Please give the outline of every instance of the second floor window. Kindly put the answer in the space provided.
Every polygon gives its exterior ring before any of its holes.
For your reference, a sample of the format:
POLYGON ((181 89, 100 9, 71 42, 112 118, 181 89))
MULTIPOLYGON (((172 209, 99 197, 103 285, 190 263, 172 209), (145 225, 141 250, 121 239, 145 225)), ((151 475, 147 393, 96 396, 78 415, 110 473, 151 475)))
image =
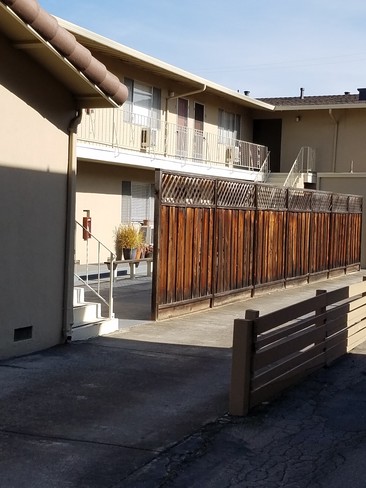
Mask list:
POLYGON ((235 144, 235 140, 240 139, 240 115, 232 113, 219 109, 218 120, 218 127, 219 143, 224 144, 231 145, 235 144))
POLYGON ((161 110, 161 90, 152 86, 146 85, 131 79, 125 78, 124 82, 129 91, 128 98, 123 107, 124 114, 124 120, 135 124, 158 129, 160 128, 161 110))

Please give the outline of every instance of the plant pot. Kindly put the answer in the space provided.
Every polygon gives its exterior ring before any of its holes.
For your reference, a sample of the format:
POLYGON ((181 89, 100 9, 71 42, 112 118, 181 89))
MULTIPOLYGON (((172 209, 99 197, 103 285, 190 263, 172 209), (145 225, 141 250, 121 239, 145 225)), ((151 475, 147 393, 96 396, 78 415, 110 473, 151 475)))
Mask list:
POLYGON ((127 260, 136 259, 136 255, 137 249, 124 248, 123 251, 123 255, 125 260, 127 260))

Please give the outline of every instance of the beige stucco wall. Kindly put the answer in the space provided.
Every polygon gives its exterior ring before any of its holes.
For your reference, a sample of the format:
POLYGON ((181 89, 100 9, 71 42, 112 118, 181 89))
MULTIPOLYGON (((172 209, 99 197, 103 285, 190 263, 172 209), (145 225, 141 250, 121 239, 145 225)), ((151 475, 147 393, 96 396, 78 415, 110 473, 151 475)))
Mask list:
POLYGON ((333 109, 331 114, 326 110, 316 109, 318 110, 304 110, 276 111, 271 113, 255 111, 253 115, 258 119, 278 118, 282 119, 281 160, 281 172, 288 172, 302 146, 310 146, 316 150, 316 171, 321 172, 349 172, 353 160, 354 171, 366 171, 366 109, 333 109), (296 121, 296 117, 300 117, 300 122, 296 121))
POLYGON ((0 214, 1 242, 0 265, 1 272, 0 289, 0 358, 24 354, 57 344, 61 340, 63 305, 63 282, 65 263, 66 176, 68 157, 68 139, 67 126, 74 113, 72 99, 64 89, 44 70, 18 49, 13 49, 6 39, 0 37, 0 58, 6 69, 0 70, 0 103, 1 107, 0 128, 0 200, 2 210, 0 214), (32 339, 14 342, 14 328, 32 327, 32 339))
MULTIPOLYGON (((122 197, 122 180, 154 183, 154 171, 107 164, 79 161, 77 173, 76 216, 76 220, 81 223, 84 215, 83 210, 90 210, 92 221, 92 234, 114 252, 114 230, 121 221, 122 197)), ((86 260, 86 243, 82 237, 82 229, 77 225, 75 240, 75 260, 83 264, 86 260)), ((97 247, 95 242, 91 239, 88 244, 89 262, 97 262, 97 247)), ((108 251, 102 248, 101 260, 105 261, 109 257, 108 251)))
POLYGON ((363 219, 362 234, 361 259, 361 264, 362 268, 366 268, 366 173, 348 174, 350 173, 340 174, 321 174, 318 175, 318 189, 325 191, 329 191, 348 194, 359 195, 363 196, 363 214, 362 221, 363 219))
POLYGON ((206 92, 198 93, 184 97, 184 94, 197 90, 197 84, 186 84, 176 81, 171 78, 154 74, 153 71, 139 69, 114 57, 107 56, 97 52, 92 53, 99 59, 114 73, 123 81, 125 77, 147 84, 161 89, 161 98, 162 120, 165 120, 165 115, 166 107, 168 110, 166 122, 173 124, 177 124, 177 98, 167 100, 173 91, 175 97, 180 96, 189 100, 189 113, 188 128, 194 129, 194 104, 197 102, 204 105, 205 116, 204 123, 204 131, 216 136, 218 132, 218 109, 220 108, 228 112, 240 114, 242 118, 241 125, 241 140, 252 141, 251 117, 249 109, 224 98, 215 96, 206 92))

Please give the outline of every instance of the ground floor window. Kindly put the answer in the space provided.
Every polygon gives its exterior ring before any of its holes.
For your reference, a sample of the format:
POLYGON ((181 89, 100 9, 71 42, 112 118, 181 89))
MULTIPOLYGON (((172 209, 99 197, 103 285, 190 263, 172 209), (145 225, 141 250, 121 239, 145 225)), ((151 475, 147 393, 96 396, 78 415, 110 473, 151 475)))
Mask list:
POLYGON ((123 223, 143 223, 143 221, 148 220, 152 225, 154 220, 154 185, 149 183, 132 181, 122 181, 122 198, 121 221, 123 223))

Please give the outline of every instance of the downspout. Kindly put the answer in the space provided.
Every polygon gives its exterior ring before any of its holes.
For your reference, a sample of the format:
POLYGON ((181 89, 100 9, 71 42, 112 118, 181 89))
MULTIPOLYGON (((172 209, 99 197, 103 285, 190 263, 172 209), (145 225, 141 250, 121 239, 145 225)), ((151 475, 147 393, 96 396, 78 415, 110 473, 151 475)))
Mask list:
POLYGON ((184 94, 175 95, 174 93, 166 98, 165 109, 165 144, 164 155, 166 158, 167 154, 167 149, 168 129, 168 125, 167 127, 168 119, 168 102, 171 100, 189 96, 192 95, 204 92, 208 86, 204 83, 201 88, 190 92, 182 93, 184 94))
POLYGON ((338 139, 339 121, 336 120, 333 113, 332 109, 329 109, 329 114, 331 118, 335 125, 334 133, 333 146, 332 168, 332 172, 336 173, 336 161, 337 151, 338 139))
POLYGON ((63 297, 63 314, 62 337, 65 342, 71 340, 71 331, 74 320, 73 315, 73 294, 74 272, 74 244, 75 222, 76 176, 76 150, 77 128, 81 121, 82 115, 82 111, 80 108, 70 122, 68 129, 69 133, 68 152, 67 184, 66 195, 67 195, 66 208, 65 237, 65 250, 64 261, 65 265, 63 297))

